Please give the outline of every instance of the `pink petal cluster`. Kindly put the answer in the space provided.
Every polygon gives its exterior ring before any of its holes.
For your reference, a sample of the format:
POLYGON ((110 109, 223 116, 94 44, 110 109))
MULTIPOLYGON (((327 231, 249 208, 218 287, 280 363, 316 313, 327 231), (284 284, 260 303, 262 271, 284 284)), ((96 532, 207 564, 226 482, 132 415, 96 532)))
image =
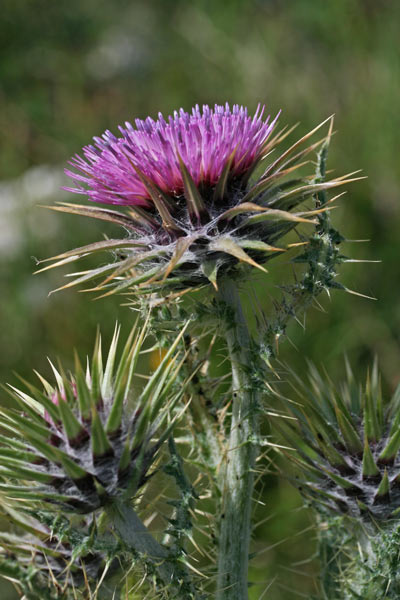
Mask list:
POLYGON ((204 104, 202 112, 197 104, 190 114, 181 109, 165 120, 161 112, 156 121, 149 117, 145 120, 136 119, 134 128, 128 121, 124 127, 119 127, 121 137, 117 137, 107 130, 100 138, 94 138, 95 144, 83 148, 84 159, 77 154, 70 162, 76 171, 65 170, 66 174, 79 184, 77 188, 65 188, 70 191, 87 195, 91 201, 109 204, 145 206, 150 207, 152 203, 149 194, 135 170, 134 165, 163 191, 171 195, 180 196, 183 190, 183 181, 179 163, 180 156, 197 185, 203 183, 211 186, 216 184, 229 157, 235 149, 231 170, 232 175, 239 175, 247 171, 261 155, 266 141, 273 129, 277 116, 271 123, 269 116, 263 119, 264 107, 258 107, 253 117, 244 106, 215 105, 213 109, 204 104))

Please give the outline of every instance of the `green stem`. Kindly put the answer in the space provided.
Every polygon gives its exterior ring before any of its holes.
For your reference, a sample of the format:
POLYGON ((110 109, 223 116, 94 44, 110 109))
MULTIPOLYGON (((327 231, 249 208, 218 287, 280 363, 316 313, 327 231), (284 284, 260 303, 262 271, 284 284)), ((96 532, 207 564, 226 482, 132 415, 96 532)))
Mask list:
POLYGON ((254 481, 254 464, 258 449, 253 441, 257 438, 258 428, 256 391, 252 384, 250 373, 252 367, 251 340, 241 306, 236 283, 228 278, 219 283, 219 298, 228 307, 226 339, 231 360, 233 391, 231 428, 227 445, 226 464, 221 476, 223 501, 221 518, 219 546, 217 589, 216 600, 244 600, 248 598, 248 562, 251 527, 251 512, 254 481))
POLYGON ((131 550, 137 555, 148 560, 152 565, 159 578, 166 587, 166 591, 171 598, 186 600, 200 600, 200 598, 194 589, 184 566, 181 562, 175 561, 171 557, 168 549, 161 545, 152 535, 129 504, 123 502, 111 505, 108 509, 108 514, 111 519, 112 523, 120 537, 131 550))

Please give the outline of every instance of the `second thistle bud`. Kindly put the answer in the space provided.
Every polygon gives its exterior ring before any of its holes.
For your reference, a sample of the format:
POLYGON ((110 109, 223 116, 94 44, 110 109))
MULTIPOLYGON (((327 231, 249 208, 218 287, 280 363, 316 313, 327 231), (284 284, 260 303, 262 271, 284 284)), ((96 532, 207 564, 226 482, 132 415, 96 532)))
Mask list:
POLYGON ((296 418, 295 425, 284 426, 281 430, 290 446, 296 448, 296 454, 289 456, 301 473, 298 483, 303 494, 319 507, 367 519, 371 518, 380 522, 394 517, 400 510, 400 479, 399 475, 400 457, 400 410, 398 392, 387 403, 383 401, 376 364, 364 387, 356 382, 349 367, 347 369, 347 380, 340 388, 336 388, 331 381, 322 377, 314 367, 311 371, 308 385, 296 380, 297 399, 291 410, 296 418))
POLYGON ((53 368, 57 384, 53 385, 40 376, 44 391, 26 383, 27 392, 11 387, 12 394, 22 410, 3 410, 0 417, 0 426, 10 433, 10 437, 1 436, 0 459, 0 476, 6 480, 0 487, 8 497, 55 502, 74 512, 89 513, 121 496, 133 496, 146 481, 150 469, 163 442, 170 432, 171 424, 165 425, 172 406, 180 394, 171 390, 176 374, 176 350, 183 332, 179 335, 142 391, 134 400, 133 409, 128 408, 127 399, 147 329, 132 331, 118 361, 116 357, 119 333, 117 328, 103 367, 100 335, 96 342, 93 358, 85 373, 77 357, 74 374, 67 375, 60 369, 53 368))

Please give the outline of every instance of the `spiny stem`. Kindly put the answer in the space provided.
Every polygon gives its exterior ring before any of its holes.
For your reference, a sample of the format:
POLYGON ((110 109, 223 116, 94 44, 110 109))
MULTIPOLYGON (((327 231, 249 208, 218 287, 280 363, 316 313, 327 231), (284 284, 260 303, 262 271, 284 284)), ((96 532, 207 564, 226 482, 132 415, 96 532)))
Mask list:
POLYGON ((153 565, 155 571, 162 582, 171 593, 170 598, 186 600, 200 600, 200 597, 195 590, 193 583, 189 580, 189 576, 184 566, 181 562, 171 559, 168 549, 161 545, 153 536, 130 505, 126 503, 121 502, 111 505, 108 509, 108 514, 114 526, 120 537, 125 543, 135 554, 145 558, 153 565))
POLYGON ((251 507, 254 483, 253 468, 257 451, 254 441, 257 437, 258 427, 256 411, 257 405, 256 392, 252 384, 250 373, 252 363, 251 348, 251 340, 241 306, 236 282, 227 278, 219 283, 219 298, 228 308, 226 338, 232 366, 232 381, 233 385, 232 416, 229 438, 227 444, 226 465, 221 474, 221 489, 223 497, 219 542, 218 571, 216 600, 244 600, 248 598, 248 562, 251 526, 251 507))

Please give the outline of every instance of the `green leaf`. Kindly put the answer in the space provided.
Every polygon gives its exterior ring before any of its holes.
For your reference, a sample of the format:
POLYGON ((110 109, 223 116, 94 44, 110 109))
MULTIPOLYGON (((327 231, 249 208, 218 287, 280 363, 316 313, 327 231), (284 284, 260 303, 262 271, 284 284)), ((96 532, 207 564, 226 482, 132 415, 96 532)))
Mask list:
POLYGON ((217 219, 219 221, 230 220, 235 217, 241 214, 265 212, 265 207, 256 204, 251 202, 242 202, 229 209, 218 216, 217 219))
MULTIPOLYGON (((337 504, 343 501, 338 495, 331 493, 316 486, 309 482, 301 482, 302 486, 304 486, 307 491, 308 489, 311 493, 311 497, 313 498, 317 497, 320 504, 321 502, 321 497, 334 502, 337 504)), ((328 507, 327 508, 331 510, 331 505, 324 502, 321 503, 328 507)))
MULTIPOLYGON (((333 423, 336 416, 334 410, 330 411, 331 418, 327 419, 325 414, 321 410, 324 404, 315 406, 315 402, 308 407, 310 412, 309 416, 305 415, 305 419, 309 428, 311 428, 315 423, 315 430, 323 432, 325 440, 328 440, 336 444, 341 441, 341 439, 333 423)), ((319 438, 317 431, 315 434, 317 439, 319 438)))
POLYGON ((371 392, 375 399, 377 420, 378 422, 379 429, 381 432, 384 424, 383 402, 380 376, 379 374, 377 357, 375 357, 372 370, 371 379, 371 392))

